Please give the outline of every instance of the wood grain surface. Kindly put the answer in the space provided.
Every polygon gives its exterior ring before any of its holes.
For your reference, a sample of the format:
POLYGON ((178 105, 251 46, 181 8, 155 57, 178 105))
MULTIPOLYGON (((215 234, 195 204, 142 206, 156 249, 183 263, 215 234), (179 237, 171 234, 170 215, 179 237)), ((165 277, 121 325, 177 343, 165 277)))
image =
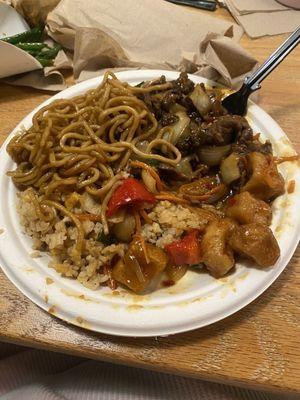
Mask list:
MULTIPOLYGON (((191 332, 168 337, 152 338, 123 338, 94 333, 69 325, 48 314, 40 309, 18 291, 0 271, 0 340, 35 347, 93 358, 185 375, 208 380, 235 384, 260 389, 300 393, 300 354, 299 349, 300 327, 300 252, 299 246, 287 268, 270 288, 254 302, 236 314, 216 324, 191 332)), ((280 125, 300 153, 300 47, 294 51, 264 83, 259 95, 258 104, 266 110, 280 125)), ((0 83, 0 144, 20 120, 36 106, 52 95, 29 88, 13 87, 0 83)), ((261 62, 278 46, 287 35, 251 40, 244 35, 240 43, 261 62)), ((216 14, 223 18, 231 19, 225 10, 218 10, 216 14)))

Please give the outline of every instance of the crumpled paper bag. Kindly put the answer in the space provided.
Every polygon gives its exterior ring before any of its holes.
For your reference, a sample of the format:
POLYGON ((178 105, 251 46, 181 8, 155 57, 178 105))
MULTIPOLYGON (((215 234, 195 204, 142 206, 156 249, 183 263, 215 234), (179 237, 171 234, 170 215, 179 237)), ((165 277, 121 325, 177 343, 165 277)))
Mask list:
POLYGON ((256 38, 268 35, 270 36, 284 33, 293 32, 299 26, 300 18, 300 11, 281 5, 275 0, 225 0, 226 5, 234 18, 244 29, 247 34, 250 38, 256 38))
POLYGON ((16 10, 18 12, 24 17, 30 26, 34 26, 45 23, 48 13, 54 9, 61 0, 11 0, 11 4, 16 10))
POLYGON ((183 53, 183 57, 179 63, 175 65, 167 62, 163 63, 140 63, 129 60, 124 51, 119 45, 97 29, 93 28, 79 28, 76 32, 75 36, 74 65, 74 78, 78 81, 82 81, 97 76, 104 69, 115 68, 113 69, 122 70, 130 68, 140 69, 142 68, 176 70, 188 72, 214 80, 229 86, 236 87, 242 82, 246 74, 249 74, 257 65, 257 61, 230 38, 231 37, 209 33, 201 43, 197 54, 193 54, 183 53))
POLYGON ((193 9, 181 7, 161 0, 144 0, 140 3, 133 0, 124 0, 120 2, 113 0, 87 0, 83 2, 79 0, 62 0, 56 8, 47 16, 47 26, 49 35, 68 49, 74 50, 73 66, 74 70, 74 77, 78 82, 97 75, 101 70, 109 68, 147 68, 170 69, 184 71, 220 80, 225 84, 237 86, 243 80, 245 73, 249 73, 256 65, 256 60, 247 53, 236 43, 242 35, 242 30, 236 24, 209 16, 193 9), (208 32, 214 33, 208 37, 208 32))
MULTIPOLYGON (((234 23, 222 20, 191 8, 182 7, 162 0, 145 0, 137 2, 133 0, 84 0, 62 0, 48 15, 46 21, 48 34, 70 51, 68 55, 69 61, 64 67, 70 67, 72 63, 75 81, 81 81, 98 75, 106 69, 114 69, 121 70, 133 68, 137 69, 146 68, 177 70, 196 74, 235 87, 241 83, 246 73, 250 73, 256 67, 256 60, 241 48, 237 43, 242 34, 242 29, 234 23), (74 55, 70 61, 70 54, 74 55)), ((62 80, 54 82, 54 78, 60 78, 52 68, 50 72, 45 69, 44 83, 40 71, 11 79, 16 84, 28 85, 48 90, 61 90, 65 85, 62 80)), ((41 4, 49 7, 55 0, 36 0, 41 4)), ((14 0, 20 4, 35 0, 14 0)), ((55 61, 55 67, 60 68, 59 64, 55 61)))
POLYGON ((214 34, 208 34, 204 41, 201 43, 200 50, 200 54, 205 63, 209 65, 214 70, 219 74, 220 78, 216 78, 229 86, 236 87, 244 80, 245 76, 250 74, 258 65, 256 60, 238 44, 234 42, 226 36, 222 36, 214 34))
POLYGON ((68 49, 74 49, 75 32, 79 27, 96 28, 108 35, 124 49, 128 58, 135 62, 142 62, 157 63, 164 62, 177 63, 183 51, 195 53, 198 45, 208 32, 223 34, 232 27, 232 35, 236 41, 240 39, 243 31, 238 25, 203 14, 196 10, 176 5, 163 0, 145 0, 141 1, 131 0, 118 1, 114 0, 61 0, 57 7, 46 17, 50 35, 68 49))

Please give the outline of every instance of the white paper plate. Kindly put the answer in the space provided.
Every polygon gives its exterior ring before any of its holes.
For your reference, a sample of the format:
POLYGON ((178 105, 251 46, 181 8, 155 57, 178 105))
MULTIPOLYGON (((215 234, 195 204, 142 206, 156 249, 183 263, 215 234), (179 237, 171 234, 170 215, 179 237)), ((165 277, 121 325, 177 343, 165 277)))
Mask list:
MULTIPOLYGON (((5 173, 15 166, 6 153, 5 148, 10 138, 23 126, 30 127, 33 114, 54 99, 71 97, 82 93, 98 85, 102 81, 100 77, 78 84, 54 96, 29 114, 15 129, 2 147, 0 155, 0 185, 1 189, 0 226, 4 231, 0 236, 0 263, 7 277, 31 300, 45 310, 70 323, 92 330, 110 334, 128 336, 152 336, 173 334, 205 326, 222 319, 243 308, 267 289, 287 265, 298 243, 300 231, 300 171, 298 162, 280 164, 280 170, 287 181, 294 179, 296 183, 295 190, 292 194, 284 194, 274 202, 272 227, 281 249, 281 257, 274 267, 263 270, 248 268, 240 263, 233 274, 224 279, 216 280, 204 272, 197 273, 189 271, 184 278, 172 287, 164 288, 145 296, 131 295, 121 288, 112 293, 107 287, 94 291, 85 288, 76 281, 59 276, 55 271, 47 266, 48 257, 32 258, 31 240, 22 233, 15 207, 16 199, 16 189, 5 173)), ((261 132, 263 137, 271 140, 275 155, 291 155, 295 153, 289 141, 278 125, 259 107, 251 103, 249 107, 248 118, 254 132, 261 132)), ((117 74, 119 79, 134 84, 160 76, 164 74, 168 80, 178 78, 177 72, 151 70, 127 71, 117 74)), ((196 82, 213 83, 199 77, 190 76, 196 82)))

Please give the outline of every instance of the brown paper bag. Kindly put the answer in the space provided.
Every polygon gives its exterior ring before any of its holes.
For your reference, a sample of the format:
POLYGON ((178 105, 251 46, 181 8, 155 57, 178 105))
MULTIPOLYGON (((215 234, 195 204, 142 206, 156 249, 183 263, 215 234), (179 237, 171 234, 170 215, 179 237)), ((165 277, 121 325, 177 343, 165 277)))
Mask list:
POLYGON ((60 0, 12 0, 12 5, 26 20, 30 26, 34 26, 45 23, 48 13, 56 7, 60 0))
MULTIPOLYGON (((250 72, 256 65, 256 61, 237 44, 242 34, 241 28, 232 22, 224 21, 194 9, 178 6, 162 0, 144 0, 140 3, 133 0, 104 0, 100 2, 96 0, 62 0, 49 14, 46 21, 48 34, 55 40, 74 53, 73 63, 69 56, 63 63, 55 61, 55 66, 45 70, 45 75, 40 71, 10 78, 11 83, 26 85, 51 90, 61 90, 65 85, 63 77, 55 68, 67 68, 73 64, 75 80, 81 81, 97 75, 105 69, 153 68, 178 70, 196 74, 231 85, 239 86, 245 74, 250 72)), ((13 0, 16 4, 32 21, 43 20, 46 13, 59 1, 55 0, 13 0), (44 11, 37 12, 32 6, 38 3, 44 11)))
POLYGON ((66 47, 74 50, 74 77, 79 81, 95 76, 102 70, 108 68, 147 68, 170 69, 205 75, 217 79, 222 75, 226 84, 239 84, 244 77, 243 72, 248 72, 255 66, 256 61, 236 44, 242 33, 239 27, 235 24, 212 17, 193 9, 184 8, 161 0, 146 0, 139 2, 132 0, 125 0, 118 2, 111 0, 88 0, 84 2, 77 0, 62 0, 58 6, 48 15, 47 24, 49 35, 66 47), (205 50, 199 50, 204 40, 207 45, 205 50), (214 36, 206 38, 209 31, 214 32, 214 36), (242 65, 236 66, 237 58, 242 65), (230 66, 230 55, 232 55, 232 63, 230 66), (225 57, 226 65, 222 64, 225 57), (209 45, 210 40, 215 41, 209 45))

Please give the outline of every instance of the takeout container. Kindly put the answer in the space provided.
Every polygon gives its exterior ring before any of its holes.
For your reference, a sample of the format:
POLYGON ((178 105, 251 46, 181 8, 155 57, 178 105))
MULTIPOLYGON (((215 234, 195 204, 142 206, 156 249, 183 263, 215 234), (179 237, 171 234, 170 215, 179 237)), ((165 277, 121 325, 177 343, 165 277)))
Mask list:
MULTIPOLYGON (((43 68, 41 64, 32 56, 26 52, 11 44, 0 40, 0 78, 2 78, 43 68)), ((10 36, 29 30, 29 27, 24 19, 10 6, 4 3, 0 3, 0 39, 6 37, 10 36)))

